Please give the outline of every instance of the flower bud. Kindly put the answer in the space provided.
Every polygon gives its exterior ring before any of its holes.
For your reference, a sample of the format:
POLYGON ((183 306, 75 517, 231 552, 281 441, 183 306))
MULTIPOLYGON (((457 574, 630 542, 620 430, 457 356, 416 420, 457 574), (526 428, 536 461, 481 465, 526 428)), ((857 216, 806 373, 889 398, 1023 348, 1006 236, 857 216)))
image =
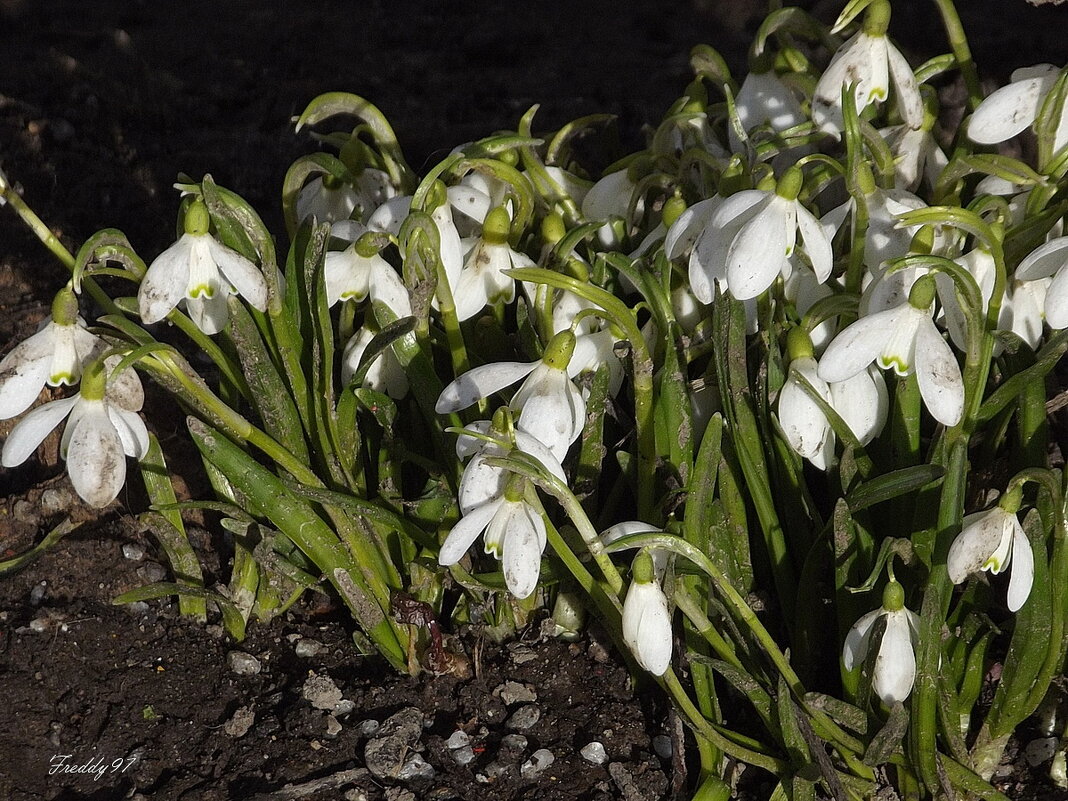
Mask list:
POLYGON ((183 228, 185 233, 197 236, 202 236, 208 234, 210 227, 210 214, 204 202, 199 199, 195 199, 189 206, 186 211, 183 223, 183 228))

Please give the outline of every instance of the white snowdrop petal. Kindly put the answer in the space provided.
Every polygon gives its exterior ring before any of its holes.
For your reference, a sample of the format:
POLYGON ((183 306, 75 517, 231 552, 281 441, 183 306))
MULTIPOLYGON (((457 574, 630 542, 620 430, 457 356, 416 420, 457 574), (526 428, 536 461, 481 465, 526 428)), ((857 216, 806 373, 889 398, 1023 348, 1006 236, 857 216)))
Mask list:
POLYGON ((854 376, 843 381, 830 384, 829 389, 832 405, 862 445, 868 444, 882 431, 888 415, 889 407, 888 393, 882 373, 870 367, 854 376))
POLYGON ((514 503, 503 539, 501 559, 506 586, 517 599, 524 599, 531 595, 536 587, 540 571, 541 556, 545 541, 544 525, 539 515, 523 503, 514 503))
POLYGON ((745 225, 734 238, 727 255, 727 283, 732 295, 739 300, 745 300, 759 296, 771 285, 779 274, 787 257, 788 235, 783 206, 773 200, 745 225))
POLYGON ((1045 319, 1051 328, 1058 329, 1068 328, 1068 269, 1062 269, 1054 278, 1047 288, 1045 294, 1044 309, 1045 319))
POLYGON ((960 368, 949 344, 945 341, 932 320, 926 317, 920 323, 916 333, 915 356, 916 363, 915 367, 920 394, 933 417, 946 426, 956 425, 963 414, 965 391, 960 368))
POLYGON ((1068 265, 1068 236, 1054 238, 1038 247, 1021 261, 1014 274, 1015 280, 1037 280, 1051 276, 1068 265))
POLYGON ((351 246, 343 251, 333 251, 326 254, 324 261, 324 277, 328 306, 332 307, 344 297, 360 301, 366 297, 368 286, 368 273, 359 269, 357 255, 351 246))
POLYGON ((107 409, 108 416, 120 439, 123 451, 126 455, 139 460, 146 454, 149 446, 149 437, 147 429, 140 415, 135 412, 125 410, 108 404, 107 409))
POLYGON ((629 176, 628 171, 624 169, 604 176, 591 187, 582 202, 581 209, 585 218, 590 221, 605 221, 614 216, 626 217, 631 200, 634 185, 629 176))
POLYGON ((515 432, 516 445, 519 450, 535 458, 553 475, 562 481, 566 481, 564 470, 560 462, 548 448, 534 437, 518 429, 515 432))
POLYGON ((1006 140, 1020 133, 1035 121, 1044 93, 1048 91, 1049 81, 1045 78, 1030 78, 1011 83, 1000 88, 984 99, 970 118, 967 129, 967 137, 979 144, 995 144, 1006 140))
POLYGON ((947 568, 950 579, 955 584, 959 584, 966 580, 968 576, 983 569, 991 555, 998 549, 1003 537, 1002 510, 995 509, 966 516, 963 521, 962 529, 953 542, 947 557, 947 568))
POLYGON ((861 37, 870 38, 861 32, 856 34, 839 48, 817 83, 812 100, 812 119, 820 129, 835 134, 840 132, 842 124, 841 95, 843 86, 847 81, 856 80, 868 71, 869 51, 867 42, 862 42, 861 37))
POLYGON ((81 397, 77 395, 70 398, 50 402, 30 412, 15 425, 4 443, 0 463, 5 467, 14 467, 23 463, 71 411, 81 397))
POLYGON ((1034 554, 1029 541, 1022 527, 1013 514, 1012 553, 1012 564, 1006 600, 1008 609, 1013 612, 1018 611, 1024 604, 1029 596, 1032 587, 1034 575, 1034 554))
POLYGON ((624 639, 641 667, 654 675, 663 675, 670 665, 672 642, 671 616, 665 595, 656 581, 643 584, 634 581, 629 588, 624 603, 622 627, 624 639))
POLYGON ((833 257, 831 241, 827 234, 816 218, 802 204, 797 204, 796 215, 797 225, 801 235, 805 251, 812 265, 813 271, 819 283, 823 284, 830 276, 833 265, 833 257))
POLYGON ((873 688, 877 695, 887 704, 903 702, 910 694, 914 683, 916 671, 916 662, 908 618, 902 609, 886 613, 886 625, 874 670, 873 681, 873 688))
POLYGON ((481 224, 492 207, 493 202, 489 194, 475 187, 464 184, 458 184, 447 188, 448 203, 459 213, 481 224))
POLYGON ((884 614, 884 610, 879 608, 864 615, 853 625, 847 634, 844 642, 842 658, 846 670, 850 671, 864 662, 867 656, 872 627, 879 616, 884 614))
POLYGON ((880 356, 888 336, 887 331, 898 323, 896 310, 888 310, 858 320, 839 333, 830 343, 821 358, 818 370, 818 376, 829 383, 843 381, 859 373, 880 356))
POLYGON ((529 363, 503 362, 489 364, 474 368, 463 374, 445 387, 438 399, 435 408, 437 413, 446 414, 466 408, 482 398, 487 397, 511 385, 530 373, 543 362, 537 361, 529 363))
POLYGON ((390 199, 381 204, 370 216, 367 221, 367 229, 391 234, 396 237, 399 233, 401 226, 410 213, 412 196, 399 196, 390 199))
POLYGON ((924 114, 923 104, 916 78, 910 66, 899 50, 887 41, 886 52, 890 75, 895 89, 898 109, 907 126, 913 129, 917 129, 922 125, 924 114))
POLYGON ((126 470, 125 456, 120 436, 113 425, 107 413, 103 402, 83 402, 87 407, 85 412, 76 422, 72 421, 72 431, 68 440, 66 458, 68 475, 78 495, 91 506, 98 508, 105 506, 116 498, 125 482, 126 470))
MULTIPOLYGON (((475 454, 488 444, 484 441, 461 433, 457 438, 456 447, 457 458, 464 459, 475 454)), ((481 434, 486 434, 490 431, 491 425, 491 421, 487 420, 480 420, 466 424, 465 428, 481 434)))
POLYGON ((190 261, 195 240, 191 234, 183 234, 175 243, 160 254, 151 264, 141 282, 138 293, 139 313, 143 323, 150 324, 160 321, 170 313, 185 296, 189 283, 190 261))
POLYGON ((385 305, 399 318, 406 317, 412 315, 410 296, 407 288, 394 269, 381 256, 375 256, 370 266, 369 293, 372 301, 377 301, 385 305))
POLYGON ((190 318, 201 331, 208 335, 218 334, 225 328, 228 321, 228 308, 227 303, 228 293, 217 291, 213 297, 202 296, 195 298, 186 298, 184 302, 186 310, 190 318))
POLYGON ((212 238, 208 238, 208 249, 222 274, 233 287, 248 303, 261 312, 266 310, 267 302, 267 285, 261 270, 251 261, 236 251, 225 246, 212 238))
POLYGON ((698 237, 711 218, 718 205, 722 199, 717 196, 702 200, 685 209, 668 229, 664 239, 664 250, 666 257, 670 260, 674 260, 688 251, 693 247, 698 237))
POLYGON ((486 463, 486 457, 494 457, 503 455, 503 450, 490 443, 480 443, 486 447, 469 461, 463 472, 457 494, 458 504, 462 513, 467 514, 473 509, 501 496, 510 473, 501 468, 492 466, 486 463))
POLYGON ((0 361, 0 419, 8 419, 20 414, 32 405, 49 379, 52 365, 52 326, 48 326, 18 345, 0 361))
POLYGON ((472 509, 467 513, 453 526, 442 545, 438 557, 439 564, 446 566, 454 564, 459 561, 478 537, 487 527, 503 504, 504 499, 497 499, 472 509))
POLYGON ((804 378, 829 402, 830 397, 827 385, 816 373, 815 359, 803 358, 792 362, 790 373, 780 393, 778 403, 779 421, 788 442, 793 450, 804 458, 812 459, 821 454, 827 442, 830 427, 824 415, 817 404, 800 385, 795 375, 795 371, 804 378))

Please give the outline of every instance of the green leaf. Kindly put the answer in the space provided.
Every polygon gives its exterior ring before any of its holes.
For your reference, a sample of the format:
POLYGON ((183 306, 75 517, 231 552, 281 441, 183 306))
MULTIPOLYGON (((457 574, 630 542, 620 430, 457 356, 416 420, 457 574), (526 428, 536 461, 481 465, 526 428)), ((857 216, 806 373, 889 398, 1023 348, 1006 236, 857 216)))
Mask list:
POLYGON ((158 582, 133 589, 121 594, 112 600, 113 605, 119 605, 163 598, 173 595, 193 597, 202 601, 210 601, 216 604, 222 614, 224 627, 229 635, 239 642, 245 638, 245 621, 237 607, 228 599, 218 593, 208 589, 170 582, 158 582))
POLYGON ((850 511, 854 513, 875 505, 916 491, 941 479, 945 472, 944 468, 935 464, 923 464, 897 470, 866 480, 850 493, 847 500, 850 511))

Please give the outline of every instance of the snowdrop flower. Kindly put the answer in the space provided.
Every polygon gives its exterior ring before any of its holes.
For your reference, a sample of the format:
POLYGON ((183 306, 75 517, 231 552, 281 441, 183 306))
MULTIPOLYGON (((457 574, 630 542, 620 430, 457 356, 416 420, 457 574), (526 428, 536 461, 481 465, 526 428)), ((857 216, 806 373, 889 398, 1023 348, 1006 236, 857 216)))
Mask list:
MULTIPOLYGON (((1042 64, 1031 67, 1018 69, 1013 72, 1008 85, 1000 88, 984 99, 968 122, 967 135, 974 142, 985 145, 1000 143, 1018 134, 1034 123, 1047 97, 1055 85, 1062 71, 1049 64, 1042 64)), ((1052 153, 1056 153, 1068 144, 1068 106, 1066 104, 1056 125, 1052 153)))
POLYGON ((819 376, 817 362, 813 356, 813 343, 802 327, 794 327, 788 335, 788 350, 791 358, 789 374, 778 398, 779 421, 790 448, 822 471, 834 464, 835 433, 819 406, 802 387, 798 377, 804 378, 843 419, 862 444, 867 444, 883 429, 888 413, 888 397, 882 375, 866 369, 849 378, 829 385, 819 376))
POLYGON ((622 632, 624 640, 640 666, 654 675, 663 675, 670 666, 673 641, 671 614, 666 596, 657 578, 653 558, 648 549, 642 548, 632 563, 631 581, 624 603, 622 617, 622 632))
POLYGON ((448 534, 439 551, 439 564, 446 566, 457 563, 479 535, 483 535, 485 552, 494 554, 501 561, 506 585, 515 598, 524 599, 534 592, 540 572, 540 559, 547 541, 545 525, 540 512, 525 496, 533 490, 528 481, 513 473, 506 482, 503 490, 481 503, 470 507, 448 534))
POLYGON ((884 589, 882 606, 860 618, 846 635, 843 651, 843 663, 848 672, 865 662, 871 645, 871 637, 874 625, 880 618, 885 620, 885 628, 875 661, 872 679, 872 689, 887 706, 902 702, 910 695, 914 683, 916 670, 915 648, 918 640, 919 617, 904 606, 904 590, 897 581, 891 580, 884 589))
POLYGON ((265 311, 267 303, 267 286, 261 271, 248 259, 217 241, 208 233, 210 220, 207 208, 201 200, 195 200, 187 211, 184 222, 184 233, 177 242, 155 259, 142 280, 138 293, 139 312, 144 324, 152 324, 165 318, 179 303, 183 303, 193 322, 207 335, 219 333, 228 321, 227 296, 238 293, 257 310, 265 311))
POLYGON ((511 302, 515 296, 515 281, 504 271, 520 267, 534 267, 534 263, 529 257, 512 249, 508 243, 510 220, 508 213, 503 207, 498 206, 491 210, 486 217, 481 236, 472 243, 453 288, 457 318, 462 321, 472 318, 488 305, 511 302))
POLYGON ((965 395, 962 374, 952 350, 937 328, 931 316, 935 292, 933 276, 923 276, 914 285, 906 302, 894 308, 861 318, 842 331, 829 345, 819 364, 818 375, 826 382, 843 381, 859 373, 874 361, 883 369, 893 368, 898 375, 916 374, 921 397, 934 418, 947 426, 957 425, 962 415, 965 395))
POLYGON ((737 300, 755 299, 768 288, 780 274, 789 274, 790 261, 799 231, 805 252, 819 281, 826 281, 832 269, 832 254, 830 238, 812 214, 797 199, 804 179, 799 168, 791 167, 780 179, 774 191, 750 190, 740 192, 724 200, 712 215, 705 233, 698 239, 690 259, 689 274, 692 290, 699 300, 709 304, 714 296, 713 281, 724 284, 737 300))
MULTIPOLYGON (((383 393, 394 399, 400 399, 406 396, 409 390, 407 374, 397 358, 391 345, 378 355, 370 365, 365 375, 363 386, 378 392, 383 393)), ((344 348, 341 365, 341 380, 344 387, 348 385, 357 372, 366 350, 376 333, 365 325, 359 332, 352 336, 344 348)))
POLYGON ((943 170, 948 164, 948 159, 933 136, 932 129, 936 121, 935 115, 925 110, 922 125, 917 129, 905 124, 882 129, 878 132, 886 142, 894 156, 895 170, 895 187, 914 191, 925 177, 929 186, 934 187, 943 170))
POLYGON ((51 317, 46 319, 37 332, 11 350, 0 362, 0 419, 8 419, 19 415, 33 404, 46 384, 50 386, 73 385, 80 379, 83 366, 105 351, 105 343, 86 329, 84 320, 79 317, 77 299, 71 287, 64 287, 54 298, 51 317))
POLYGON ((1044 311, 1046 320, 1053 329, 1068 328, 1068 236, 1062 236, 1049 241, 1039 247, 1025 258, 1016 269, 1015 279, 1025 281, 1034 281, 1054 276, 1045 293, 1044 311))
POLYGON ((604 247, 614 247, 619 245, 619 237, 611 225, 611 220, 623 220, 626 227, 644 213, 644 199, 638 198, 632 210, 632 200, 637 187, 638 174, 644 165, 635 162, 628 168, 605 175, 591 187, 581 201, 581 210, 584 217, 590 221, 606 223, 598 230, 598 236, 604 247))
MULTIPOLYGON (((759 71, 755 69, 746 76, 735 99, 735 109, 743 130, 748 133, 765 125, 777 134, 803 123, 807 118, 795 93, 773 70, 759 71)), ((743 151, 742 143, 733 126, 728 125, 728 140, 733 153, 743 151)))
POLYGON ((1051 279, 1042 279, 1034 281, 1022 281, 1015 279, 1008 282, 999 317, 999 327, 1003 330, 1008 330, 1015 334, 1033 350, 1037 350, 1043 331, 1045 296, 1051 279))
POLYGON ((126 470, 125 455, 141 459, 148 450, 148 431, 137 412, 143 403, 143 392, 139 381, 108 384, 104 360, 96 360, 85 367, 80 392, 70 398, 50 402, 32 411, 16 424, 4 444, 0 460, 4 467, 13 467, 23 463, 57 425, 69 417, 61 442, 61 454, 67 464, 67 470, 75 490, 81 498, 93 507, 104 507, 116 498, 125 481, 126 470))
POLYGON ((952 543, 947 559, 948 573, 954 584, 960 584, 972 573, 988 570, 996 576, 1012 564, 1012 568, 1007 595, 1007 605, 1010 611, 1017 612, 1027 600, 1033 583, 1034 567, 1034 556, 1026 534, 1017 517, 1022 495, 1021 488, 1015 488, 1004 495, 998 505, 987 511, 969 515, 964 518, 962 530, 952 543))
POLYGON ((568 330, 555 335, 545 349, 542 359, 528 363, 506 362, 489 364, 469 370, 444 388, 434 408, 441 415, 460 410, 527 377, 510 402, 510 408, 518 414, 518 429, 532 436, 546 446, 559 461, 563 459, 572 443, 578 438, 585 421, 585 404, 580 391, 568 375, 567 369, 575 348, 575 335, 568 330))
POLYGON ((410 298, 407 289, 393 267, 381 256, 373 235, 364 234, 345 250, 328 252, 325 258, 324 273, 328 305, 333 306, 340 300, 351 300, 361 301, 368 297, 385 305, 398 318, 411 316, 410 298))
POLYGON ((923 119, 923 104, 915 76, 906 60, 886 36, 890 15, 890 3, 885 0, 875 0, 867 10, 862 30, 840 48, 817 83, 812 102, 812 119, 821 130, 837 136, 843 130, 842 91, 847 84, 855 84, 855 101, 858 115, 872 102, 881 102, 887 99, 892 81, 895 94, 897 107, 906 125, 913 129, 921 127, 923 119))

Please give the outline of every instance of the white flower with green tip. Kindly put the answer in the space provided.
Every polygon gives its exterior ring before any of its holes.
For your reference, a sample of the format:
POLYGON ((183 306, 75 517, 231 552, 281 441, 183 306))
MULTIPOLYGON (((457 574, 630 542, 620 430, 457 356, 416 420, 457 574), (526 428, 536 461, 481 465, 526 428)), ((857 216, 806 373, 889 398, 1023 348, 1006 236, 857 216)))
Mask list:
MULTIPOLYGON (((780 133, 805 122, 807 118, 795 92, 772 69, 765 72, 751 71, 744 80, 735 99, 736 113, 744 131, 749 133, 762 126, 766 126, 776 133, 780 133)), ((728 141, 733 152, 742 152, 742 143, 732 125, 728 125, 728 141)))
POLYGON ((344 250, 327 252, 324 262, 324 274, 328 305, 333 306, 340 300, 362 301, 367 297, 386 305, 397 318, 411 316, 410 296, 407 289, 393 267, 381 256, 373 234, 364 234, 344 250))
POLYGON ((898 111, 907 126, 918 129, 923 121, 923 104, 915 76, 907 61, 886 36, 890 15, 890 4, 884 0, 876 0, 868 7, 862 29, 838 50, 816 85, 812 102, 812 119, 820 129, 835 135, 840 134, 844 126, 842 104, 843 88, 850 84, 855 84, 854 96, 858 115, 870 104, 887 100, 892 82, 898 111))
POLYGON ((259 268, 245 257, 215 240, 209 233, 209 214, 202 201, 196 200, 187 210, 184 223, 185 232, 176 243, 159 255, 151 264, 139 287, 138 296, 139 313, 145 325, 159 322, 181 303, 200 330, 209 335, 220 333, 228 321, 227 297, 238 293, 257 310, 265 311, 267 303, 267 285, 259 268))
POLYGON ((518 416, 517 428, 529 434, 546 446, 558 460, 562 460, 570 446, 579 436, 585 422, 585 404, 581 392, 568 375, 568 369, 575 347, 575 336, 568 330, 555 335, 546 347, 542 359, 530 363, 504 362, 485 365, 468 371, 446 386, 439 397, 435 409, 440 414, 446 414, 463 409, 527 377, 511 400, 510 407, 518 416))
POLYGON ((1053 277, 1045 291, 1044 313, 1046 322, 1054 329, 1068 328, 1068 236, 1062 236, 1051 240, 1040 246, 1021 261, 1013 277, 1020 281, 1034 281, 1053 277))
POLYGON ((1034 556, 1026 534, 1016 514, 1020 505, 1021 491, 1016 489, 1005 494, 998 505, 987 511, 969 515, 964 518, 962 530, 953 541, 947 559, 948 576, 956 584, 960 584, 971 574, 986 570, 996 575, 1012 565, 1007 597, 1007 605, 1010 611, 1018 611, 1027 600, 1033 583, 1034 569, 1034 556))
POLYGON ((362 222, 373 211, 398 193, 388 174, 380 170, 368 167, 361 170, 354 185, 327 174, 317 176, 302 187, 297 197, 297 217, 301 222, 313 216, 319 223, 344 221, 354 217, 362 222))
POLYGON ((0 419, 11 419, 29 408, 38 397, 44 386, 74 385, 79 381, 84 365, 100 355, 106 347, 104 342, 86 329, 84 320, 78 316, 78 306, 75 294, 68 286, 55 295, 51 313, 35 334, 13 348, 0 362, 0 419))
MULTIPOLYGON (((407 374, 397 358, 391 346, 376 356, 364 376, 363 386, 372 390, 383 393, 394 399, 400 399, 406 396, 409 390, 409 384, 407 374)), ((350 338, 344 349, 341 362, 341 381, 344 386, 348 385, 358 370, 366 350, 375 336, 375 332, 365 326, 350 338)))
POLYGON ((828 382, 843 381, 859 373, 874 361, 883 369, 893 368, 898 375, 904 376, 915 372, 922 399, 934 418, 947 426, 956 425, 962 417, 964 402, 964 385, 960 368, 951 348, 937 328, 932 318, 935 284, 932 276, 923 276, 913 285, 908 301, 894 308, 861 318, 839 333, 827 348, 820 361, 818 376, 828 382))
POLYGON ((461 321, 473 318, 487 306, 511 302, 515 296, 515 281, 505 272, 510 269, 535 266, 534 262, 526 255, 512 249, 508 243, 510 220, 507 210, 502 207, 496 207, 487 214, 481 236, 470 243, 463 266, 452 288, 457 317, 461 321))
POLYGON ((843 662, 847 671, 852 671, 866 661, 870 647, 874 626, 879 619, 885 619, 885 627, 874 664, 872 688, 882 701, 888 705, 902 702, 908 698, 914 685, 916 670, 915 648, 918 640, 919 617, 904 606, 904 590, 898 582, 891 580, 884 589, 882 607, 862 616, 847 633, 843 649, 843 662))
POLYGON ((804 178, 797 167, 788 169, 773 190, 747 190, 728 197, 713 212, 705 230, 698 238, 691 254, 689 269, 691 288, 701 302, 710 303, 715 295, 715 283, 725 286, 736 299, 749 300, 757 297, 770 287, 779 275, 790 275, 790 260, 799 234, 807 257, 819 282, 824 282, 830 276, 833 260, 830 238, 817 220, 797 198, 804 178))
POLYGON ((653 557, 644 547, 635 558, 632 564, 631 582, 624 602, 622 617, 622 631, 623 639, 641 667, 656 676, 663 675, 670 667, 673 643, 672 617, 667 598, 657 578, 653 557))
MULTIPOLYGON (((1035 122, 1047 97, 1056 83, 1062 71, 1049 63, 1015 70, 1010 77, 1010 83, 998 89, 982 101, 968 122, 967 137, 978 144, 991 145, 1005 141, 1022 132, 1035 122)), ((1056 153, 1068 144, 1068 104, 1066 104, 1055 127, 1052 153, 1056 153)))
MULTIPOLYGON (((141 459, 148 450, 148 431, 137 412, 143 403, 143 394, 139 380, 107 383, 105 362, 98 359, 85 367, 80 392, 70 398, 50 402, 30 412, 15 425, 4 444, 0 461, 5 468, 22 464, 63 420, 67 420, 60 447, 72 483, 78 495, 91 506, 101 508, 115 499, 125 483, 126 470, 125 455, 141 459)), ((117 357, 109 357, 109 361, 117 361, 117 357)))

